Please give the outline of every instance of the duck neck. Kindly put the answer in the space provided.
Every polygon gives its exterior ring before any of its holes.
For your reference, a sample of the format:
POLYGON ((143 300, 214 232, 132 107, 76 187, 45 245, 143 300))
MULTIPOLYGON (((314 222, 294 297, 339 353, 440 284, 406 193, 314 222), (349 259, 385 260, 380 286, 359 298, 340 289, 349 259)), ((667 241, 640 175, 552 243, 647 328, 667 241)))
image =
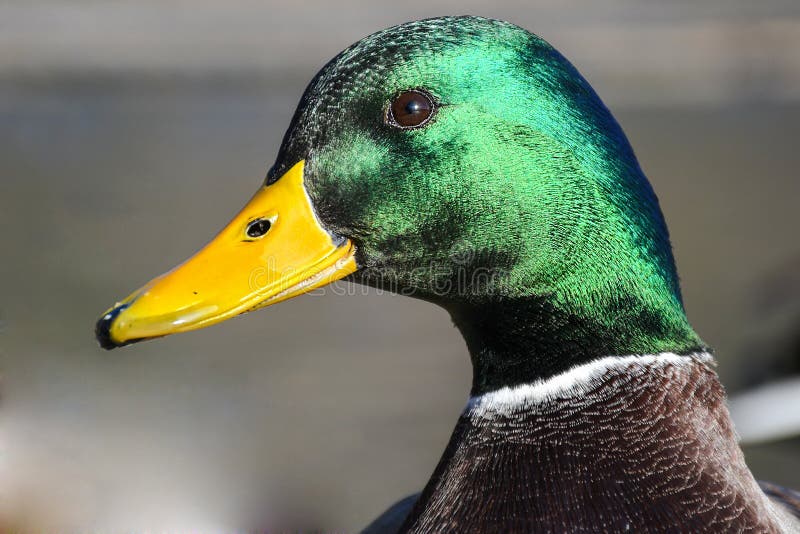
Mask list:
POLYGON ((474 395, 462 415, 442 459, 406 521, 403 531, 457 530, 467 525, 475 531, 506 529, 525 531, 561 531, 566 524, 576 531, 608 530, 613 531, 653 531, 679 523, 688 531, 776 531, 772 510, 744 463, 724 401, 724 394, 707 353, 683 356, 665 352, 657 355, 610 357, 583 364, 548 379, 474 395))
POLYGON ((478 395, 504 387, 511 387, 549 378, 576 366, 608 355, 649 354, 664 352, 687 354, 706 350, 705 346, 686 321, 682 307, 677 303, 670 309, 646 306, 633 298, 622 299, 614 305, 599 309, 593 314, 568 310, 567 306, 559 305, 551 298, 533 296, 523 299, 501 300, 473 305, 463 303, 447 306, 455 324, 461 332, 467 344, 473 366, 472 395, 478 395))

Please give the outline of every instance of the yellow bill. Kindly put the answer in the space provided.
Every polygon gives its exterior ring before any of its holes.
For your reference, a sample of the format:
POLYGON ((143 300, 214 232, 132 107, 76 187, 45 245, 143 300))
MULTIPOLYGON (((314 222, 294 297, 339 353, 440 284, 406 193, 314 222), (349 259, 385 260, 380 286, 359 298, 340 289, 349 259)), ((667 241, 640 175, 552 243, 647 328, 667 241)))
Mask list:
POLYGON ((244 208, 210 243, 181 265, 153 280, 107 311, 97 323, 96 336, 102 347, 109 349, 144 339, 203 328, 237 315, 288 299, 347 276, 356 270, 355 247, 347 238, 335 238, 322 227, 316 216, 304 186, 304 161, 300 161, 272 184, 261 188, 244 208))

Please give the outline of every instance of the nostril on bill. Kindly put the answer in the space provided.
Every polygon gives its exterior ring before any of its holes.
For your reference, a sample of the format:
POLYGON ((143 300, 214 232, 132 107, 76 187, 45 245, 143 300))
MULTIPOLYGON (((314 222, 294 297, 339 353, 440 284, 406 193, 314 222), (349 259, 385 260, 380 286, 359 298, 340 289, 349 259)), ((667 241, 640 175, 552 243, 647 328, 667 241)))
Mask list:
POLYGON ((257 238, 261 237, 267 233, 271 227, 271 223, 269 219, 261 218, 252 221, 247 225, 246 232, 247 236, 251 238, 257 238))

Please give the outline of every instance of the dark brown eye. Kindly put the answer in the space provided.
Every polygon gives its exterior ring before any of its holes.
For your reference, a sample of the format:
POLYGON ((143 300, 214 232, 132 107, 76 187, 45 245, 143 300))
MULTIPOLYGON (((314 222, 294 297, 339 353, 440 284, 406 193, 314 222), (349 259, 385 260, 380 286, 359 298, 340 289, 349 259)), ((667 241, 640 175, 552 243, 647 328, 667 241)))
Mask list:
POLYGON ((389 108, 388 119, 390 124, 403 128, 414 128, 423 126, 430 118, 433 115, 435 108, 434 104, 430 96, 423 92, 418 90, 409 90, 398 95, 392 102, 389 108))

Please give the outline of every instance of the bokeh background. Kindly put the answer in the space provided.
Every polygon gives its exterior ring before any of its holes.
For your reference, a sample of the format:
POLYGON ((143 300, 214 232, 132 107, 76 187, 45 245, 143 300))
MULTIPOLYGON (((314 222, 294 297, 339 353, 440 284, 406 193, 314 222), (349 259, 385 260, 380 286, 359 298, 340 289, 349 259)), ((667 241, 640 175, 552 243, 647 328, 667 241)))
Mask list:
MULTIPOLYGON (((425 303, 354 287, 351 295, 308 295, 196 333, 179 335, 106 353, 93 342, 93 321, 114 301, 184 259, 208 240, 260 185, 306 82, 337 51, 379 28, 413 19, 446 14, 476 14, 506 19, 544 36, 576 64, 619 118, 657 192, 670 226, 689 316, 699 333, 718 350, 719 372, 732 394, 777 378, 790 379, 798 364, 800 301, 800 4, 796 0, 612 1, 396 1, 339 0, 335 2, 179 1, 0 1, 0 456, 0 531, 233 531, 262 527, 354 531, 400 497, 422 489, 467 398, 471 370, 464 345, 445 312, 425 303)), ((800 440, 789 438, 746 445, 746 455, 757 476, 800 487, 800 440)), ((800 404, 780 401, 736 421, 741 430, 773 413, 800 413, 800 404)))

